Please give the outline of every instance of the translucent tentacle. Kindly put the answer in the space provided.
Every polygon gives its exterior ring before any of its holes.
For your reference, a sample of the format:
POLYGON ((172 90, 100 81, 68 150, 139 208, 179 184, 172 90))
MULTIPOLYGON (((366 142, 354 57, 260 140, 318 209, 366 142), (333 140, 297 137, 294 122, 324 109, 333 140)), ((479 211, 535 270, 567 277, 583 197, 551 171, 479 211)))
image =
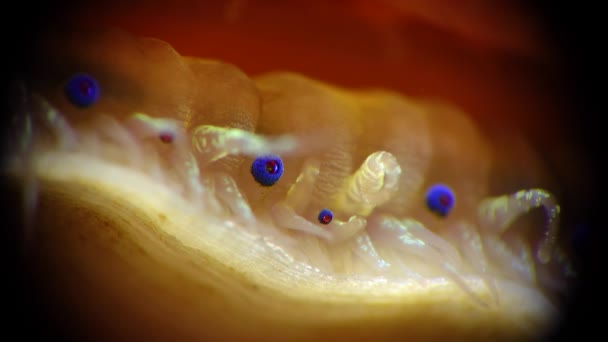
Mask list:
POLYGON ((366 228, 367 220, 362 217, 358 216, 351 216, 347 222, 344 222, 337 219, 333 219, 332 222, 325 226, 327 227, 331 234, 331 237, 328 241, 335 243, 341 242, 349 239, 355 236, 366 228))
POLYGON ((519 236, 513 238, 513 240, 510 245, 512 250, 519 260, 519 264, 517 268, 521 273, 525 275, 528 280, 533 283, 536 283, 537 279, 536 262, 535 264, 534 256, 529 244, 525 241, 523 237, 519 236))
POLYGON ((332 237, 328 230, 313 223, 298 214, 306 209, 311 200, 313 188, 319 174, 319 162, 315 160, 309 160, 305 163, 301 173, 289 189, 286 196, 285 200, 274 205, 271 209, 270 213, 275 223, 280 227, 304 232, 328 240, 332 237))
POLYGON ((124 149, 125 154, 132 165, 136 167, 141 167, 143 163, 141 150, 135 136, 128 130, 129 129, 111 117, 106 115, 99 115, 95 118, 97 130, 103 135, 104 135, 119 145, 121 149, 124 149))
POLYGON ((297 149, 297 139, 290 135, 286 135, 273 138, 266 138, 247 131, 235 128, 229 128, 203 125, 196 128, 193 133, 192 142, 194 147, 200 154, 200 159, 203 164, 208 164, 229 155, 236 155, 240 154, 255 157, 266 154, 287 154, 297 149))
POLYGON ((196 195, 195 198, 200 198, 200 194, 202 194, 204 190, 201 181, 200 169, 199 168, 196 160, 192 153, 188 153, 187 159, 185 161, 185 166, 187 179, 190 186, 189 189, 196 195))
POLYGON ((301 173, 289 189, 286 196, 285 204, 291 207, 296 212, 300 213, 305 211, 311 200, 313 189, 319 173, 320 162, 317 160, 307 160, 304 165, 301 173))
POLYGON ((423 241, 425 244, 434 249, 448 259, 452 265, 459 266, 462 264, 461 254, 446 240, 428 229, 421 223, 413 219, 405 219, 400 221, 401 226, 406 228, 400 238, 406 244, 411 241, 418 242, 423 241))
POLYGON ((296 213, 293 208, 287 205, 283 202, 279 202, 271 208, 271 215, 275 223, 279 226, 283 228, 299 231, 317 236, 326 240, 331 240, 332 236, 330 232, 323 227, 314 224, 296 213))
POLYGON ((52 137, 55 141, 57 150, 68 150, 74 148, 77 142, 77 136, 64 117, 42 97, 36 94, 29 93, 23 82, 17 82, 16 86, 18 93, 14 116, 17 133, 17 156, 10 167, 16 167, 22 178, 23 184, 22 202, 24 219, 24 244, 26 249, 33 237, 33 221, 38 203, 39 186, 33 157, 36 139, 42 132, 43 128, 50 130, 52 137))
POLYGON ((148 139, 159 140, 158 144, 162 144, 161 140, 163 135, 169 136, 171 140, 170 145, 169 162, 173 165, 181 165, 185 167, 175 168, 182 171, 179 177, 184 178, 189 185, 188 189, 192 192, 194 198, 199 199, 204 189, 201 183, 201 177, 198 164, 191 151, 187 132, 178 121, 164 118, 154 118, 142 113, 137 113, 127 120, 126 124, 129 130, 139 139, 143 140, 148 139))
POLYGON ((488 261, 485 255, 483 243, 479 234, 473 225, 464 222, 460 222, 450 227, 450 232, 455 235, 461 246, 465 259, 469 261, 474 270, 479 273, 495 301, 496 304, 499 304, 499 297, 495 279, 490 272, 488 261))
MULTIPOLYGON (((374 241, 380 241, 387 246, 406 254, 414 255, 424 260, 428 263, 435 264, 445 271, 449 278, 453 281, 476 302, 484 307, 488 305, 480 296, 476 294, 458 273, 449 255, 454 253, 447 248, 445 253, 442 251, 449 243, 430 231, 421 223, 412 219, 401 220, 385 215, 377 215, 368 229, 368 231, 374 241)), ((459 263, 460 257, 454 262, 459 263)))
POLYGON ((514 220, 533 209, 541 207, 545 209, 547 216, 547 226, 542 238, 536 250, 536 256, 539 261, 544 264, 548 263, 551 259, 555 248, 559 227, 559 221, 560 207, 557 203, 555 197, 547 191, 540 189, 531 189, 529 190, 523 190, 511 195, 507 195, 485 199, 479 206, 479 217, 482 224, 487 227, 497 227, 498 232, 504 232, 514 220))
POLYGON ((255 216, 246 200, 239 190, 237 185, 233 178, 226 174, 220 173, 212 177, 213 181, 212 181, 215 193, 223 205, 229 210, 231 214, 246 222, 255 222, 255 216))
POLYGON ((61 150, 67 150, 75 147, 78 139, 76 134, 67 121, 60 112, 43 98, 36 94, 32 94, 32 101, 31 105, 39 108, 37 109, 31 108, 35 115, 41 115, 41 120, 52 132, 57 141, 57 148, 61 150))
POLYGON ((382 205, 391 199, 398 189, 398 184, 401 173, 401 168, 396 159, 391 153, 383 151, 379 151, 370 155, 359 168, 346 182, 345 189, 340 197, 338 198, 335 210, 351 214, 356 214, 366 216, 370 214, 374 208, 382 205))
POLYGON ((564 251, 558 246, 556 246, 553 259, 555 264, 559 270, 559 275, 557 275, 548 268, 538 267, 537 270, 537 277, 538 283, 544 287, 554 291, 563 293, 569 289, 568 284, 564 279, 569 279, 576 278, 578 275, 571 261, 564 251))
POLYGON ((522 239, 511 241, 511 243, 519 253, 517 253, 502 239, 498 236, 489 236, 484 238, 485 249, 488 253, 488 257, 492 259, 495 264, 502 265, 501 269, 505 272, 508 270, 510 275, 530 282, 531 283, 535 283, 536 277, 534 262, 530 263, 529 253, 527 258, 526 254, 522 256, 522 249, 525 243, 522 239))
POLYGON ((136 113, 127 120, 126 124, 135 134, 139 139, 150 138, 158 139, 160 134, 164 132, 173 134, 174 138, 173 144, 182 145, 189 144, 183 133, 185 132, 178 121, 172 119, 160 118, 154 118, 142 113, 136 113))
POLYGON ((358 247, 359 248, 355 249, 355 254, 369 265, 375 268, 381 269, 385 269, 390 268, 391 264, 384 260, 379 254, 376 250, 373 244, 369 235, 366 233, 357 237, 356 242, 358 247))
POLYGON ((301 248, 305 253, 306 257, 311 265, 314 265, 322 271, 330 274, 335 272, 335 266, 332 262, 328 249, 321 243, 319 239, 314 236, 311 235, 307 236, 299 236, 299 243, 301 248))
POLYGON ((334 218, 330 224, 322 226, 313 223, 299 214, 305 212, 311 201, 313 194, 314 185, 319 175, 319 162, 316 160, 307 160, 304 165, 303 170, 295 182, 290 188, 284 201, 275 205, 271 210, 272 217, 279 226, 286 228, 300 231, 314 235, 332 243, 336 243, 349 239, 365 229, 366 221, 363 217, 353 216, 346 222, 334 218))
POLYGON ((382 252, 389 261, 390 265, 397 268, 399 273, 409 280, 413 279, 420 284, 422 284, 426 281, 424 277, 415 271, 404 262, 400 252, 393 249, 394 250, 389 250, 382 252))
POLYGON ((18 86, 20 93, 17 111, 14 122, 17 134, 16 138, 17 142, 18 156, 14 162, 18 163, 9 167, 16 166, 23 179, 22 199, 22 203, 24 222, 24 244, 27 248, 33 237, 33 222, 38 203, 39 185, 32 158, 34 124, 31 115, 28 111, 22 111, 26 106, 26 97, 25 86, 20 82, 18 86))

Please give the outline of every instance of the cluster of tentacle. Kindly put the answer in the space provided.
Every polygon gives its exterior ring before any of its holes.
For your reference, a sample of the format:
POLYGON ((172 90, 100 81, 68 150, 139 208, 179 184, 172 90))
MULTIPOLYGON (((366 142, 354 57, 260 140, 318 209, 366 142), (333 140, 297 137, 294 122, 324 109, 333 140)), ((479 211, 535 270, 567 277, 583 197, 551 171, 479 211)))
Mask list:
MULTIPOLYGON (((319 167, 319 160, 312 158, 307 159, 297 179, 291 184, 282 199, 271 204, 268 211, 271 222, 292 238, 308 241, 312 238, 324 246, 349 245, 357 258, 379 270, 390 268, 399 270, 407 276, 419 276, 420 272, 409 264, 410 259, 419 264, 429 264, 443 272, 477 300, 483 302, 472 293, 459 270, 468 269, 482 278, 492 293, 496 295, 492 263, 519 263, 514 269, 515 274, 536 282, 535 265, 549 263, 553 255, 560 209, 553 196, 542 189, 528 189, 502 196, 487 198, 479 204, 473 220, 448 220, 454 209, 458 207, 457 195, 448 184, 433 184, 417 199, 433 217, 448 222, 449 238, 442 236, 414 217, 396 217, 381 210, 401 195, 399 185, 404 172, 397 158, 389 151, 377 151, 370 154, 352 174, 341 180, 336 192, 323 203, 313 196, 313 189, 324 176, 319 167), (534 256, 531 249, 520 243, 520 250, 514 251, 499 238, 515 219, 535 208, 544 208, 547 214, 546 229, 534 256), (395 253, 409 260, 394 257, 395 253)), ((238 184, 230 175, 219 172, 206 172, 208 166, 228 156, 235 155, 251 158, 249 183, 245 186, 257 186, 263 191, 280 183, 285 170, 291 165, 285 164, 281 155, 296 155, 305 141, 290 135, 267 137, 236 128, 201 125, 188 132, 175 119, 155 118, 139 113, 122 122, 112 121, 113 129, 101 132, 134 156, 140 155, 142 151, 134 151, 137 141, 154 141, 170 148, 159 154, 174 170, 171 175, 185 185, 185 191, 202 200, 209 207, 247 221, 259 220, 253 204, 241 192, 243 184, 238 184)), ((74 106, 82 108, 94 106, 101 93, 101 87, 94 77, 87 74, 77 74, 65 83, 65 96, 74 106)), ((58 137, 69 137, 66 149, 75 146, 78 134, 70 131, 69 125, 53 107, 42 98, 35 102, 41 117, 58 137)), ((336 271, 335 264, 326 260, 325 267, 336 271)))

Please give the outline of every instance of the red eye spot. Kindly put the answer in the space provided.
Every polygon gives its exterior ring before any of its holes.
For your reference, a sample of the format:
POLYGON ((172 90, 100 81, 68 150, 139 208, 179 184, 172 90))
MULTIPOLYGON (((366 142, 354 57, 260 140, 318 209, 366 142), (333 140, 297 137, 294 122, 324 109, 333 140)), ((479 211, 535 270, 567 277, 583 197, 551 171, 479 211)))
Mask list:
POLYGON ((78 86, 79 90, 83 96, 91 96, 93 93, 93 88, 91 84, 86 80, 82 80, 79 84, 78 86))
POLYGON ((322 222, 325 223, 330 223, 332 219, 332 216, 328 214, 323 216, 322 217, 322 222))
POLYGON ((266 163, 265 168, 266 166, 266 171, 270 174, 274 174, 278 172, 279 170, 279 163, 275 160, 270 160, 266 163))
POLYGON ((164 143, 171 143, 174 141, 174 137, 172 133, 166 132, 162 132, 159 136, 160 140, 164 143))
POLYGON ((451 202, 451 197, 446 194, 439 196, 439 201, 442 206, 446 207, 450 206, 451 202))

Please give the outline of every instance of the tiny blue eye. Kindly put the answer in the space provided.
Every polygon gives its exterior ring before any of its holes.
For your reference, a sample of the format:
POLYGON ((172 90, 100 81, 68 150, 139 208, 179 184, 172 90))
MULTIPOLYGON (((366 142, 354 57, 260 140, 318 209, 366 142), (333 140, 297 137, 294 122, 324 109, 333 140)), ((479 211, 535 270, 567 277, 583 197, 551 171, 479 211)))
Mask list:
POLYGON ((283 163, 280 157, 276 155, 268 155, 266 156, 261 156, 255 159, 251 167, 251 172, 257 182, 264 186, 271 186, 275 184, 281 177, 283 173, 284 169, 283 163))
POLYGON ((319 214, 318 219, 321 224, 329 224, 333 219, 333 212, 327 209, 322 209, 319 214))
POLYGON ((96 103, 100 95, 100 87, 97 81, 92 76, 85 74, 76 74, 68 81, 65 87, 65 93, 69 101, 74 105, 80 107, 88 107, 96 103))
POLYGON ((454 193, 451 188, 446 185, 442 184, 436 184, 430 187, 426 195, 426 202, 429 209, 433 212, 443 217, 447 216, 453 208, 455 204, 455 197, 454 193))

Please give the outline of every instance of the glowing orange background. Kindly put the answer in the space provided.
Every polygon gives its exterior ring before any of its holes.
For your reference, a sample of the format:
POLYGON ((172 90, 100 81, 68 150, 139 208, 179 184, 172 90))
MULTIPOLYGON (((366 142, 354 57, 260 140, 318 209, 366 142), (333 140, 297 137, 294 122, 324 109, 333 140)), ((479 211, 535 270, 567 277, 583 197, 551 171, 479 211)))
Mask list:
POLYGON ((544 98, 555 94, 555 58, 533 17, 525 11, 509 7, 501 1, 457 1, 423 1, 275 1, 234 0, 230 1, 156 1, 86 8, 73 18, 81 24, 92 26, 115 25, 139 35, 146 35, 168 41, 182 54, 221 59, 237 65, 250 74, 279 69, 294 70, 335 83, 350 86, 382 85, 414 95, 434 95, 452 100, 464 106, 474 114, 520 117, 525 113, 538 113, 556 109, 544 98))
POLYGON ((278 69, 294 70, 335 84, 353 87, 383 86, 411 95, 443 98, 460 106, 481 123, 486 131, 509 143, 508 126, 517 125, 542 153, 569 193, 580 193, 586 186, 585 179, 592 179, 581 171, 589 172, 576 141, 575 116, 569 113, 567 87, 563 78, 559 51, 552 45, 541 13, 533 11, 514 1, 460 0, 365 1, 361 0, 313 1, 230 0, 226 1, 145 1, 92 6, 75 10, 64 17, 66 21, 85 26, 118 26, 137 35, 151 36, 169 42, 180 54, 219 59, 235 64, 251 75, 278 69))

